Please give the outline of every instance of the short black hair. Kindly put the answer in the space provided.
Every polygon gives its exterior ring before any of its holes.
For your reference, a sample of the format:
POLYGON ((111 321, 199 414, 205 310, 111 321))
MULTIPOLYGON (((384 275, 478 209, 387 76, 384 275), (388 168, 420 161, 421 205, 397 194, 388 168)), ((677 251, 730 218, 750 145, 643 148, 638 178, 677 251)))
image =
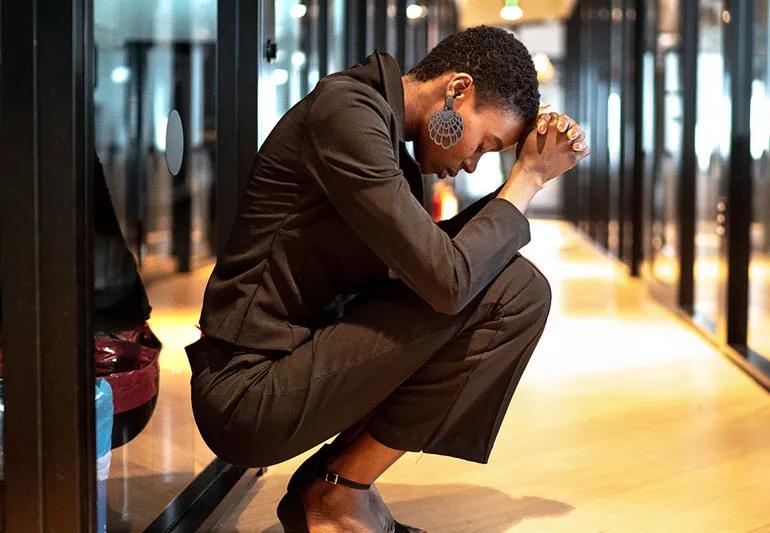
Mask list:
POLYGON ((506 110, 517 114, 526 121, 534 119, 538 113, 540 97, 535 67, 528 50, 513 34, 503 29, 489 26, 481 25, 447 36, 407 73, 420 81, 431 80, 447 72, 465 72, 473 77, 478 101, 477 107, 499 106, 506 110))

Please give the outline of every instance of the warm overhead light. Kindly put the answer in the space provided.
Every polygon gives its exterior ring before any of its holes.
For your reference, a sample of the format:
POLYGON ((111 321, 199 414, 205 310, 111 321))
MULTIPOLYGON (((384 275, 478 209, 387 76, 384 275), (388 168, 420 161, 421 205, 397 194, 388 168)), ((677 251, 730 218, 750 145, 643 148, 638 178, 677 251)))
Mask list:
POLYGON ((427 12, 426 8, 418 4, 412 4, 407 7, 406 14, 409 19, 419 19, 427 12))
POLYGON ((522 8, 518 4, 518 0, 505 0, 505 5, 501 8, 500 13, 501 18, 513 21, 518 20, 523 17, 523 12, 522 8))
POLYGON ((289 14, 293 18, 297 19, 301 18, 305 16, 307 12, 307 6, 303 3, 298 3, 291 6, 289 14))

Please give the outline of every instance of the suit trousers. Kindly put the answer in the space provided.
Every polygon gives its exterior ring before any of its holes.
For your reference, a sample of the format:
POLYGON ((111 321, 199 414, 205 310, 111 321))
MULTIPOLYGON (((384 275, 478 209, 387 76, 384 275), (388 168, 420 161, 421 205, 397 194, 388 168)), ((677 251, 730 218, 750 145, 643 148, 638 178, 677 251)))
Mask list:
POLYGON ((451 315, 435 311, 400 280, 393 280, 348 302, 344 316, 314 331, 312 337, 289 354, 262 353, 244 349, 224 349, 219 342, 206 336, 186 348, 192 369, 191 388, 193 414, 202 436, 214 453, 231 464, 251 467, 272 465, 294 457, 365 419, 367 432, 380 443, 396 449, 445 455, 487 464, 495 440, 517 384, 544 329, 551 303, 550 285, 540 271, 528 260, 517 253, 500 274, 459 313, 451 315))

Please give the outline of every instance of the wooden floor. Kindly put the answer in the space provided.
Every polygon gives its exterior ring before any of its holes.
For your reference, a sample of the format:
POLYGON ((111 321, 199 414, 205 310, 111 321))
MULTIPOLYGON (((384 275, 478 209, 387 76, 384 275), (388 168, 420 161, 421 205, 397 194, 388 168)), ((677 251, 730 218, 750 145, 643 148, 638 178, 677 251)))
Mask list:
MULTIPOLYGON (((523 252, 543 270, 553 286, 554 301, 548 326, 513 399, 487 466, 436 455, 408 453, 380 478, 378 486, 395 517, 433 532, 733 532, 770 532, 770 396, 700 336, 646 296, 644 289, 564 224, 538 221, 532 224, 532 243, 523 252)), ((311 451, 270 469, 237 500, 219 523, 218 532, 281 532, 273 511, 291 472, 311 451)))

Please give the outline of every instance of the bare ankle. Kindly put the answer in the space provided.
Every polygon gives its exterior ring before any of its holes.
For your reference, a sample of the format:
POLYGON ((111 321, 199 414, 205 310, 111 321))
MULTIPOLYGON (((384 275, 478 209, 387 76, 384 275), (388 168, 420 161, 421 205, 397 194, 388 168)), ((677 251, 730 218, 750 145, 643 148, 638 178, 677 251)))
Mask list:
POLYGON ((302 496, 304 506, 309 513, 318 516, 333 518, 354 514, 356 510, 368 496, 366 491, 362 491, 326 482, 321 479, 317 479, 307 487, 302 496))

